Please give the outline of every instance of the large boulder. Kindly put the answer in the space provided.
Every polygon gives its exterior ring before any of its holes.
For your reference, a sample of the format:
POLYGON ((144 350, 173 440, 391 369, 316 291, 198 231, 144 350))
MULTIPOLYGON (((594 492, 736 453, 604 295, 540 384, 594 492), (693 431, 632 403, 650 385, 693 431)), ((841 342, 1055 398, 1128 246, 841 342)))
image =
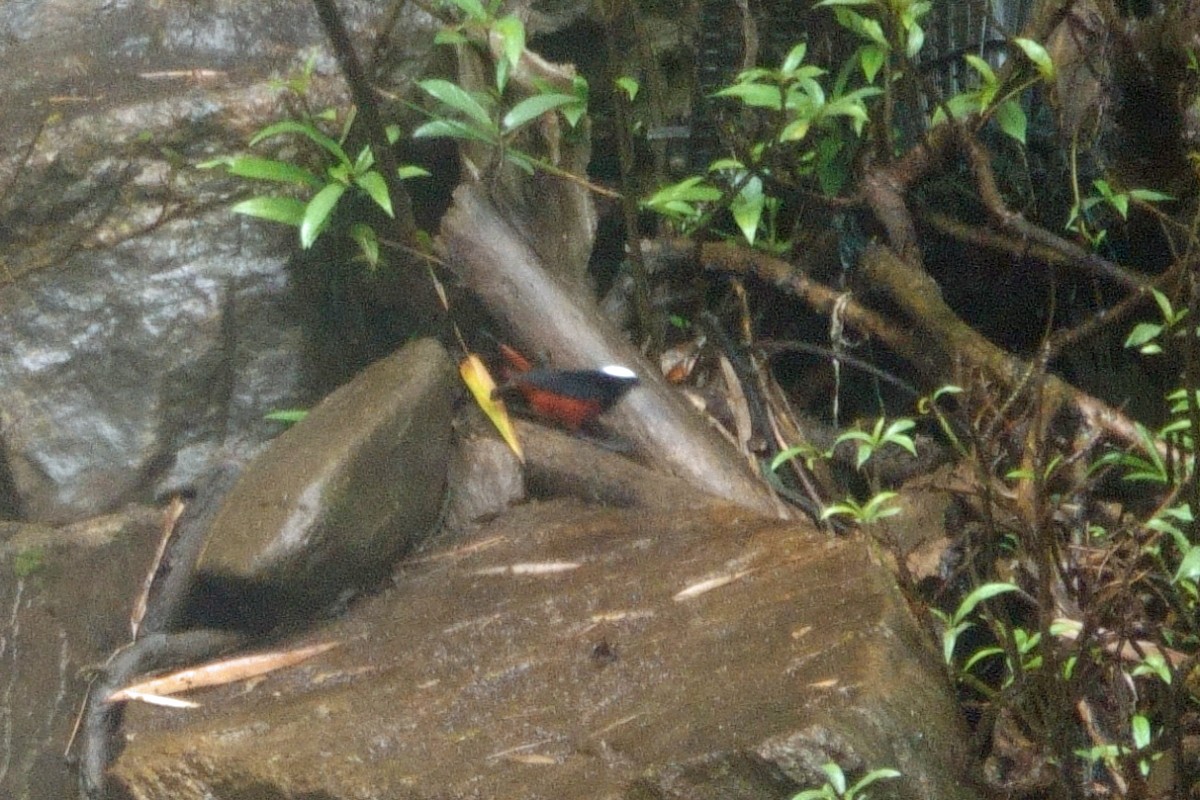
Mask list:
POLYGON ((353 798, 681 798, 788 798, 800 788, 823 783, 822 764, 834 760, 853 775, 877 767, 895 767, 903 777, 873 786, 871 797, 964 800, 978 796, 962 781, 967 742, 945 674, 889 576, 860 537, 831 539, 805 524, 786 524, 723 504, 697 503, 692 510, 600 509, 565 500, 513 508, 468 540, 402 567, 393 587, 291 644, 336 641, 340 647, 250 686, 235 685, 193 694, 201 709, 130 708, 125 719, 129 743, 111 770, 114 777, 137 800, 353 798))
POLYGON ((414 342, 372 365, 322 401, 302 421, 276 439, 239 477, 214 519, 195 570, 208 610, 268 628, 283 614, 317 609, 382 578, 401 554, 419 545, 433 530, 443 505, 451 447, 451 421, 460 379, 443 346, 430 338, 414 342))

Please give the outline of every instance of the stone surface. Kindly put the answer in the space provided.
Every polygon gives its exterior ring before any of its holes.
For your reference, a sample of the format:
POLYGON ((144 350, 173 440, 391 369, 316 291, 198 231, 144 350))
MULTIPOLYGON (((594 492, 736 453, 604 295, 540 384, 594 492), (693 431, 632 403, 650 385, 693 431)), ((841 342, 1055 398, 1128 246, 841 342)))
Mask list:
POLYGON ((66 751, 89 680, 88 667, 103 662, 113 650, 131 640, 129 616, 154 556, 161 533, 161 511, 136 506, 117 514, 60 527, 0 522, 0 798, 7 800, 60 800, 75 796, 74 780, 67 766, 66 751))
POLYGON ((360 588, 386 575, 394 560, 432 531, 441 509, 451 445, 452 406, 460 384, 457 372, 440 343, 423 338, 372 365, 314 407, 304 419, 279 437, 239 477, 212 524, 196 570, 219 596, 212 601, 245 612, 239 593, 288 606, 317 607, 330 603, 349 588, 360 588))
MULTIPOLYGON (((0 70, 15 78, 0 87, 0 174, 5 189, 0 203, 0 405, 0 514, 35 521, 69 521, 161 495, 196 480, 217 458, 250 456, 280 429, 261 418, 269 411, 306 405, 360 364, 367 347, 346 324, 322 330, 317 302, 345 302, 344 318, 362 309, 320 287, 305 298, 288 263, 296 247, 295 230, 232 215, 227 208, 247 192, 245 183, 194 165, 219 154, 243 151, 254 132, 290 112, 275 79, 298 74, 312 56, 315 67, 306 100, 313 108, 346 107, 345 92, 308 0, 204 1, 185 3, 35 0, 0 6, 0 70), (346 343, 334 354, 321 349, 327 341, 346 343)), ((424 12, 408 11, 397 28, 415 44, 394 49, 419 64, 432 46, 432 21, 424 12)), ((338 4, 360 43, 371 39, 380 4, 355 0, 338 4)), ((308 272, 327 280, 337 264, 321 263, 308 272)))
POLYGON ((128 745, 112 772, 136 800, 284 798, 723 798, 784 798, 825 780, 819 765, 833 759, 855 775, 868 768, 893 767, 904 777, 872 787, 871 797, 967 800, 976 796, 963 782, 966 739, 942 671, 886 573, 860 538, 829 539, 804 526, 767 520, 724 504, 668 513, 590 508, 560 500, 514 508, 454 549, 401 568, 394 587, 294 642, 339 641, 341 647, 258 682, 193 693, 201 709, 130 708, 127 720, 128 745))

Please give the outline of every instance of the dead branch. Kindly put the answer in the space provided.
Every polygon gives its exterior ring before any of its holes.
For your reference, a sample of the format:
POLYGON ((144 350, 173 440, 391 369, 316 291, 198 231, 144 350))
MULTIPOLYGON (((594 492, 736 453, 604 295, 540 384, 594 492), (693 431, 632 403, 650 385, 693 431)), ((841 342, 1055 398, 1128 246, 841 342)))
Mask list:
MULTIPOLYGON (((1031 365, 996 346, 960 319, 944 301, 937 283, 922 271, 904 262, 891 249, 881 245, 870 245, 864 253, 860 265, 871 285, 886 289, 907 317, 926 334, 922 339, 930 348, 923 363, 934 366, 935 372, 926 374, 932 381, 949 382, 964 369, 981 373, 1009 392, 1018 389, 1031 372, 1031 365)), ((1122 413, 1051 374, 1047 374, 1041 386, 1044 406, 1048 412, 1068 407, 1073 408, 1089 431, 1132 444, 1139 441, 1133 422, 1122 413)))

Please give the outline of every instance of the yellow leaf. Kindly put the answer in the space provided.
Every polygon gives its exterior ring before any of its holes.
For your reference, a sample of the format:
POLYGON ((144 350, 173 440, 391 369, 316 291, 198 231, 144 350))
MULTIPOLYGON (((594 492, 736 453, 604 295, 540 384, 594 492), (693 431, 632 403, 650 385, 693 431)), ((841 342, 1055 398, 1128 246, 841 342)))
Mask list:
POLYGON ((505 441, 522 462, 525 460, 503 400, 493 397, 496 385, 482 360, 476 355, 469 354, 460 364, 460 374, 479 407, 491 421, 505 441))

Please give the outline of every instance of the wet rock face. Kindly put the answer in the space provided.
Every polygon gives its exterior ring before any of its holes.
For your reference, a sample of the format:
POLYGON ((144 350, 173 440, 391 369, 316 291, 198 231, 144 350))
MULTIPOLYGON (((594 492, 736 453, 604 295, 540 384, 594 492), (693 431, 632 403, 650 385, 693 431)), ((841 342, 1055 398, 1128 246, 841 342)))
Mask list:
POLYGON ((4 449, 24 517, 51 522, 99 512, 138 495, 186 481, 208 462, 217 447, 239 441, 250 448, 278 432, 278 425, 261 419, 266 410, 294 403, 300 388, 300 360, 304 336, 287 297, 286 244, 270 229, 239 223, 234 230, 223 212, 173 224, 104 252, 73 257, 60 269, 33 273, 0 295, 0 338, 12 345, 0 354, 0 411, 4 426, 4 449))
POLYGON ((720 504, 670 512, 589 508, 574 502, 554 501, 511 509, 468 540, 398 570, 393 589, 352 607, 345 616, 308 633, 303 642, 338 641, 341 646, 300 666, 273 674, 251 690, 235 685, 192 695, 204 708, 190 712, 138 706, 127 711, 128 744, 111 773, 136 800, 175 800, 326 797, 573 798, 730 798, 783 800, 825 780, 819 766, 832 759, 852 773, 892 766, 904 777, 872 786, 871 797, 973 800, 977 796, 960 781, 966 738, 942 673, 887 573, 858 539, 832 540, 803 525, 780 523, 720 504))
MULTIPOLYGON (((316 407, 304 421, 279 438, 238 475, 221 469, 205 487, 213 496, 192 498, 174 528, 179 538, 191 527, 209 534, 196 598, 206 589, 241 587, 242 595, 202 596, 220 621, 266 627, 284 618, 298 628, 315 621, 306 613, 389 573, 397 554, 415 546, 433 530, 442 506, 451 447, 450 418, 459 379, 447 355, 438 343, 422 339, 374 365, 316 407)), ((71 771, 62 756, 91 677, 88 666, 104 664, 117 649, 130 654, 131 617, 163 536, 163 512, 134 506, 122 513, 59 527, 0 522, 0 799, 55 800, 75 796, 71 771)), ((155 583, 137 629, 157 635, 180 622, 213 623, 212 619, 179 620, 177 596, 185 598, 195 559, 174 546, 167 548, 165 577, 155 583)), ((86 725, 72 753, 80 763, 89 764, 96 746, 86 725)))
POLYGON ((0 523, 0 799, 57 800, 75 797, 75 782, 64 756, 90 677, 89 667, 102 663, 114 649, 129 641, 131 605, 153 561, 156 544, 161 535, 161 511, 144 507, 133 507, 122 512, 58 528, 35 524, 0 523))
POLYGON ((210 530, 198 566, 200 601, 230 624, 268 628, 283 614, 316 609, 337 599, 342 593, 380 580, 400 554, 415 547, 433 529, 441 509, 451 447, 451 416, 459 383, 457 373, 443 347, 432 339, 414 341, 393 355, 374 364, 313 408, 305 419, 280 436, 248 466, 224 500, 210 530))
MULTIPOLYGON (((217 154, 240 151, 255 131, 289 113, 274 79, 298 73, 313 54, 318 56, 307 99, 314 108, 349 105, 311 4, 305 0, 182 3, 34 0, 0 7, 0 72, 15 77, 0 87, 0 184, 0 342, 0 491, 4 515, 51 523, 81 519, 135 501, 149 501, 196 481, 219 458, 247 459, 281 429, 261 417, 275 408, 305 407, 329 387, 309 377, 334 373, 313 343, 333 338, 316 323, 289 265, 295 246, 295 230, 231 215, 227 208, 247 192, 244 183, 193 166, 217 154)), ((403 15, 396 29, 412 39, 394 50, 416 64, 432 46, 431 19, 416 11, 403 15)), ((377 2, 338 2, 363 52, 368 49, 381 13, 377 2)))

